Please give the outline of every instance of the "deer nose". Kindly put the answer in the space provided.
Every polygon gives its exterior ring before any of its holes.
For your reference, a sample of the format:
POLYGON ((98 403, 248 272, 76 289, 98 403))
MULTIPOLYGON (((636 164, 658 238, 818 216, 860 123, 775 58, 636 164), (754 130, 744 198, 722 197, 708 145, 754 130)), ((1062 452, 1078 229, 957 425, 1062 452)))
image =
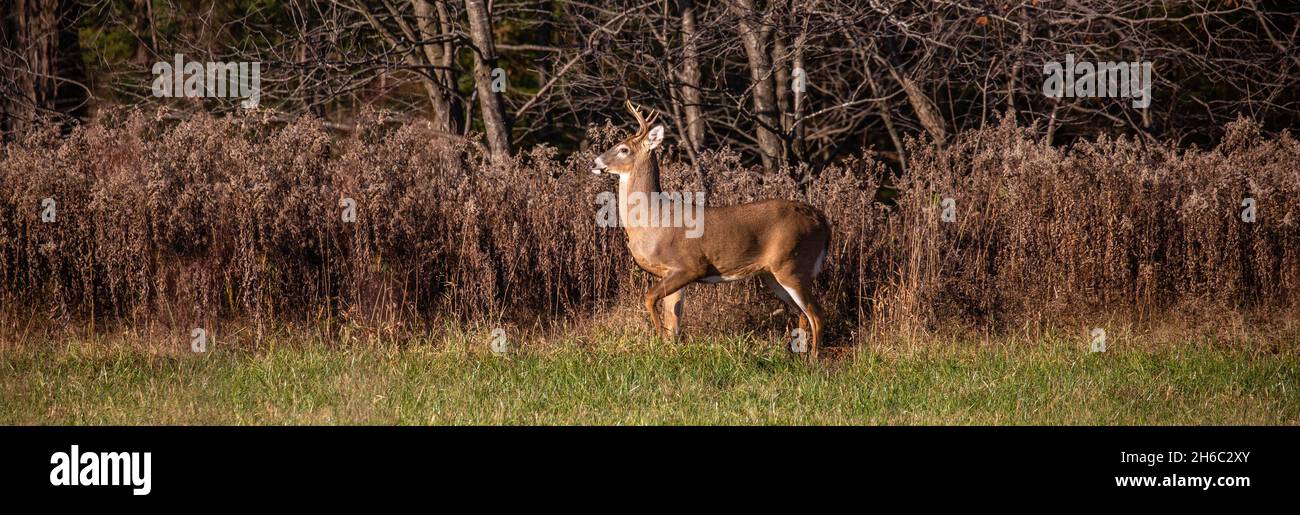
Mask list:
POLYGON ((602 157, 597 157, 593 164, 591 172, 598 175, 604 172, 607 168, 603 161, 602 157))

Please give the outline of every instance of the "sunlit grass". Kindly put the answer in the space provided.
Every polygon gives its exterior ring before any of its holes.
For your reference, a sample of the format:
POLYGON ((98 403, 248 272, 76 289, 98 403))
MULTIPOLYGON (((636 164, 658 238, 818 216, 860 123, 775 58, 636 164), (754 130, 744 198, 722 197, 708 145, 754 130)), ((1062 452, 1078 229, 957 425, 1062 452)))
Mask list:
POLYGON ((993 345, 956 342, 908 347, 859 348, 813 365, 789 355, 772 342, 749 337, 696 339, 683 344, 654 343, 637 334, 612 334, 526 346, 503 358, 455 337, 349 345, 294 341, 286 334, 255 348, 215 345, 206 355, 119 340, 30 343, 0 349, 0 424, 1230 424, 1293 424, 1300 422, 1299 373, 1294 352, 1271 353, 1193 344, 1090 354, 1074 342, 1045 339, 1036 345, 993 345))

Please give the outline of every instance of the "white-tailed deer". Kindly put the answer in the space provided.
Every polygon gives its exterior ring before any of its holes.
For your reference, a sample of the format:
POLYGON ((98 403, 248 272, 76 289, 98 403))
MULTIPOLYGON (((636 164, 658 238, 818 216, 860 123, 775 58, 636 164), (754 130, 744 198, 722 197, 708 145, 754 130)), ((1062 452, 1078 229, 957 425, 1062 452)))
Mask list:
POLYGON ((793 201, 774 199, 731 206, 711 206, 703 209, 701 234, 672 223, 649 224, 627 222, 629 199, 670 198, 669 202, 682 202, 671 195, 664 196, 660 190, 659 167, 655 150, 664 140, 664 126, 651 126, 656 114, 645 116, 628 101, 627 107, 639 124, 637 132, 596 158, 591 171, 596 174, 613 173, 619 178, 618 202, 620 222, 627 232, 629 250, 638 266, 660 279, 645 295, 644 300, 656 334, 663 335, 657 303, 664 299, 666 326, 674 339, 678 335, 683 303, 682 288, 693 282, 715 283, 732 281, 754 276, 761 277, 777 297, 802 316, 798 326, 811 338, 806 347, 810 357, 816 358, 823 328, 822 311, 812 289, 814 279, 823 267, 831 235, 830 227, 822 213, 810 205, 793 201))

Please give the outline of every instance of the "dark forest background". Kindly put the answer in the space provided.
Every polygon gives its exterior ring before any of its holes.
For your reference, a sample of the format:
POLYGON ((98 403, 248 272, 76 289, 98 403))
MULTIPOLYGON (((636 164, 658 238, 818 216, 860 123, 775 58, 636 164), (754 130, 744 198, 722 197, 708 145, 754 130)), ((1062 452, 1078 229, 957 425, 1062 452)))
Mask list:
POLYGON ((905 138, 918 135, 943 144, 962 131, 994 124, 1007 114, 1055 145, 1105 133, 1204 146, 1216 144, 1227 122, 1244 115, 1271 133, 1295 126, 1299 119, 1300 17, 1291 1, 1219 0, 1035 0, 1011 1, 859 0, 668 0, 593 2, 569 0, 234 0, 2 0, 0 11, 0 128, 8 139, 45 117, 84 121, 118 105, 165 104, 173 117, 238 110, 237 100, 153 98, 151 65, 182 53, 188 61, 262 61, 262 107, 287 122, 303 114, 322 118, 332 131, 350 131, 362 108, 379 107, 395 112, 394 120, 426 120, 450 138, 474 137, 500 157, 544 142, 566 155, 588 146, 585 127, 623 119, 624 98, 659 111, 687 159, 697 164, 701 150, 732 147, 748 162, 773 170, 785 164, 809 164, 812 171, 873 148, 896 169, 906 168, 905 138), (1090 61, 1151 61, 1155 70, 1151 107, 1138 110, 1125 98, 1049 98, 1042 95, 1043 63, 1063 60, 1066 54, 1090 61), (504 93, 491 90, 492 69, 500 67, 508 79, 504 93), (807 88, 794 87, 802 72, 807 88))

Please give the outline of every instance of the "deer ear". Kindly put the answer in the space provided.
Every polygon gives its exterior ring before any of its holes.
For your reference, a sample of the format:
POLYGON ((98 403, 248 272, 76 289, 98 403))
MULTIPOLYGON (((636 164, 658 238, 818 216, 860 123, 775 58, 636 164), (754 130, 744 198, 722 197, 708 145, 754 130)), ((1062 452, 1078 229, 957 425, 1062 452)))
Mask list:
POLYGON ((645 141, 645 144, 648 150, 652 150, 658 147, 662 143, 664 135, 664 129, 663 125, 657 125, 648 131, 645 141))

